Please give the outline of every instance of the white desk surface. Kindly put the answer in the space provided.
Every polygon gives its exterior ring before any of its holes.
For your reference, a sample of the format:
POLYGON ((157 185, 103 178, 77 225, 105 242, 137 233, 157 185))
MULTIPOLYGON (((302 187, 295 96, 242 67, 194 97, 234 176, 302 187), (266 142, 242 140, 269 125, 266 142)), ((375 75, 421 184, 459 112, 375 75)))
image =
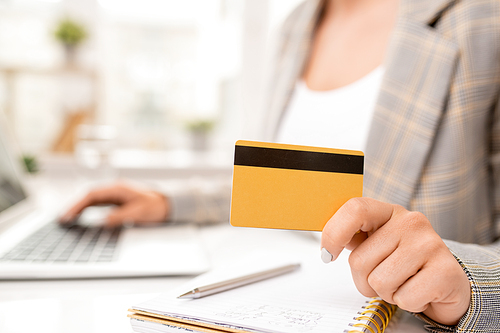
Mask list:
MULTIPOLYGON (((0 332, 5 333, 32 332, 43 333, 47 332, 54 333, 70 332, 74 333, 121 332, 128 333, 132 332, 127 316, 127 310, 130 306, 153 297, 158 293, 178 286, 192 277, 165 277, 159 278, 89 280, 35 281, 16 281, 0 282, 0 332)), ((246 256, 249 249, 271 250, 277 252, 300 252, 306 256, 313 256, 320 260, 319 251, 306 244, 317 241, 306 236, 286 231, 268 230, 239 229, 223 225, 201 228, 201 234, 214 267, 222 265, 228 261, 232 262, 240 257, 246 256)), ((420 333, 425 332, 421 322, 409 315, 403 313, 390 332, 420 333)))
MULTIPOLYGON (((112 333, 116 332, 131 333, 132 331, 126 311, 130 306, 153 297, 159 293, 179 286, 193 277, 166 277, 123 279, 36 281, 0 281, 0 333, 25 333, 29 332, 46 333, 96 333, 101 332, 112 333)), ((200 228, 201 240, 209 255, 212 267, 216 268, 231 263, 252 253, 272 253, 285 256, 309 257, 320 260, 319 241, 308 233, 274 230, 236 228, 224 224, 200 228)), ((403 312, 400 318, 394 323, 390 332, 420 333, 425 331, 421 322, 410 315, 403 312)), ((37 185, 48 184, 38 182, 37 185)))

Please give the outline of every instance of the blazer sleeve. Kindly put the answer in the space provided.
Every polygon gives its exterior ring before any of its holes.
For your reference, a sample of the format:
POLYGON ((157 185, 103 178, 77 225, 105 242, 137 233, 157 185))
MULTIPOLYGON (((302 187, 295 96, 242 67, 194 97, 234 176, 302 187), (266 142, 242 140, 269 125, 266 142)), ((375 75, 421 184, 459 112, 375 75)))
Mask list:
POLYGON ((473 244, 465 244, 452 241, 445 241, 450 250, 460 264, 467 275, 471 286, 471 299, 469 309, 460 320, 457 326, 451 326, 443 325, 432 320, 421 313, 415 315, 426 323, 426 329, 431 332, 468 332, 472 333, 495 332, 500 332, 500 242, 496 242, 490 245, 484 246, 473 244))
POLYGON ((490 153, 490 161, 491 192, 493 207, 492 232, 496 234, 497 241, 487 245, 465 244, 448 240, 444 240, 447 246, 460 264, 467 275, 471 286, 471 299, 469 309, 456 326, 450 326, 442 325, 421 314, 416 315, 427 323, 426 328, 432 332, 500 332, 500 241, 498 237, 500 222, 500 100, 497 104, 491 118, 490 153))
POLYGON ((168 218, 168 222, 179 222, 184 223, 186 222, 198 224, 208 224, 225 222, 229 221, 231 193, 231 180, 229 179, 211 180, 203 180, 196 179, 183 183, 181 189, 171 190, 162 190, 163 194, 168 198, 171 208, 170 216, 168 218))

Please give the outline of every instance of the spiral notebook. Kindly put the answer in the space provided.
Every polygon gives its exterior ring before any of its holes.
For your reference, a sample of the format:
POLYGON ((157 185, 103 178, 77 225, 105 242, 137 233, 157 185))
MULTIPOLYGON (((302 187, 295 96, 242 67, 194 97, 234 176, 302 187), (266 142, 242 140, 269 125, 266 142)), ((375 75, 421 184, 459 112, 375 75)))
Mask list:
POLYGON ((133 331, 141 333, 166 332, 203 332, 210 333, 219 332, 285 333, 328 332, 352 332, 375 333, 384 332, 397 307, 375 298, 366 298, 358 292, 352 280, 345 256, 341 256, 336 262, 326 265, 318 261, 301 263, 301 267, 298 271, 203 298, 191 300, 182 300, 175 298, 182 293, 201 284, 204 278, 196 279, 192 284, 132 307, 129 315, 133 331))

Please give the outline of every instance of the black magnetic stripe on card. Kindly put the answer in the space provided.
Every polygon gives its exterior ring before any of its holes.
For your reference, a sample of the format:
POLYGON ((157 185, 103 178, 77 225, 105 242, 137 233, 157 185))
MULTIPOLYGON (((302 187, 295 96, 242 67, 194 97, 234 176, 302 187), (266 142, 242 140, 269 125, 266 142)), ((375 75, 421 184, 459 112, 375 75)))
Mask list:
POLYGON ((363 170, 364 156, 344 154, 318 152, 271 148, 244 146, 236 145, 235 152, 234 165, 257 167, 274 168, 300 170, 356 174, 363 174, 363 170))

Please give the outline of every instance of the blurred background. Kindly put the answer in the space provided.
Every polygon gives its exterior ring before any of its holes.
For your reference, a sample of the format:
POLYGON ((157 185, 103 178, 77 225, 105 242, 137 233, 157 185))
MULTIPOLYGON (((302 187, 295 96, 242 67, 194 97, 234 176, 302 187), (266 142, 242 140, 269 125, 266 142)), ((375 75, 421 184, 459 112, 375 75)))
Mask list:
POLYGON ((232 152, 234 141, 242 137, 245 125, 259 109, 265 78, 266 67, 272 54, 273 39, 281 22, 301 0, 0 0, 0 109, 5 115, 27 165, 33 169, 56 169, 62 165, 79 165, 93 170, 105 164, 142 165, 167 163, 175 151, 179 160, 193 152, 232 152))

